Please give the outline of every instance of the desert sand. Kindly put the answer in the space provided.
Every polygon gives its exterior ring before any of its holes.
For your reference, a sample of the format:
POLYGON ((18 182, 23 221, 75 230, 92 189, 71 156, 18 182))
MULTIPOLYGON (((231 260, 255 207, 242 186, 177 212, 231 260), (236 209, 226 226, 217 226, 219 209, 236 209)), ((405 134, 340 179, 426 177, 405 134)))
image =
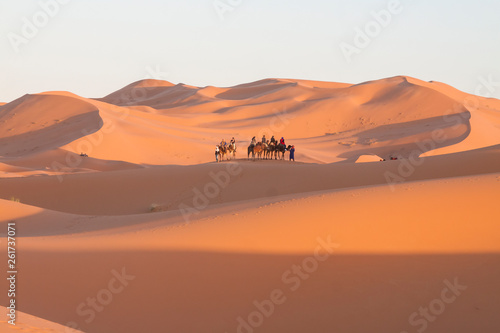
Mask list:
MULTIPOLYGON (((0 106, 0 233, 6 241, 7 223, 15 223, 17 267, 17 326, 6 323, 8 280, 2 280, 0 331, 67 332, 233 332, 336 332, 500 332, 500 282, 500 215, 497 204, 500 192, 500 101, 467 94, 445 84, 401 76, 356 84, 283 79, 268 79, 231 87, 199 87, 156 80, 140 80, 101 98, 86 98, 62 91, 27 95, 0 106), (295 160, 264 160, 247 158, 247 148, 253 135, 259 138, 282 137, 296 147, 295 160), (215 163, 214 145, 234 137, 238 146, 236 158, 215 163)), ((7 272, 7 258, 1 263, 7 272)))

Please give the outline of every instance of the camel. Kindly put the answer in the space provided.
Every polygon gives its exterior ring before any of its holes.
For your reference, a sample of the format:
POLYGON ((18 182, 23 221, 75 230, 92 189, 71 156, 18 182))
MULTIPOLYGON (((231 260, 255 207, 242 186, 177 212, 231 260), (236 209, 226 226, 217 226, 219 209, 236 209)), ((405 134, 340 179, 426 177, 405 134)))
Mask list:
POLYGON ((225 155, 228 153, 227 148, 227 147, 219 145, 219 161, 222 161, 225 155))
POLYGON ((280 159, 283 160, 284 160, 284 155, 286 151, 291 149, 292 146, 290 144, 287 148, 286 146, 282 144, 278 144, 276 148, 276 154, 278 157, 280 152, 281 154, 280 159))
POLYGON ((255 145, 253 145, 251 144, 248 148, 248 159, 250 155, 251 152, 252 154, 252 158, 255 159, 255 155, 257 154, 257 158, 259 159, 262 158, 262 154, 265 148, 261 142, 259 142, 255 145))
POLYGON ((247 158, 250 159, 250 153, 252 153, 252 158, 255 158, 255 155, 253 150, 254 146, 252 143, 248 148, 247 151, 247 158))
POLYGON ((276 147, 275 143, 269 143, 265 151, 265 157, 266 159, 270 158, 271 160, 273 157, 273 153, 275 156, 276 147))
POLYGON ((257 153, 259 157, 259 158, 264 159, 266 158, 266 155, 269 148, 267 143, 262 142, 261 145, 261 151, 257 153))
POLYGON ((236 151, 236 147, 235 143, 230 144, 227 148, 227 152, 229 156, 230 160, 232 158, 235 158, 236 151))

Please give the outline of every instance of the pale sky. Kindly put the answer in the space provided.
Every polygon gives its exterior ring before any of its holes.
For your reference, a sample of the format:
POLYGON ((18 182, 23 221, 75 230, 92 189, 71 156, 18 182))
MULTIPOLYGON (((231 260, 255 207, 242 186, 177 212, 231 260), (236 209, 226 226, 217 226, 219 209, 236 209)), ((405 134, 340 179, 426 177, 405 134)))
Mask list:
POLYGON ((102 97, 136 80, 150 77, 199 86, 230 86, 270 77, 304 79, 356 83, 398 75, 407 75, 426 80, 441 81, 467 92, 500 98, 500 0, 399 0, 370 0, 68 0, 0 0, 0 102, 9 102, 25 94, 64 89, 85 97, 102 97), (346 57, 340 46, 350 45, 351 55, 346 57), (367 29, 371 36, 359 36, 367 29), (373 12, 380 13, 378 24, 373 12))

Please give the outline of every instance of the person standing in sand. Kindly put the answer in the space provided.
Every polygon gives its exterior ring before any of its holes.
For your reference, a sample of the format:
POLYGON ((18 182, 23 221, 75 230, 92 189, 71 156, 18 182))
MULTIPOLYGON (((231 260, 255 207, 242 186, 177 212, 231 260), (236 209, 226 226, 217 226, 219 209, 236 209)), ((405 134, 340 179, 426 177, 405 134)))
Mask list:
POLYGON ((219 149, 219 146, 217 145, 216 144, 215 153, 216 162, 219 162, 219 151, 220 153, 219 149))
POLYGON ((290 154, 289 158, 291 162, 292 160, 295 161, 294 155, 295 151, 295 149, 293 145, 292 146, 290 150, 290 154))

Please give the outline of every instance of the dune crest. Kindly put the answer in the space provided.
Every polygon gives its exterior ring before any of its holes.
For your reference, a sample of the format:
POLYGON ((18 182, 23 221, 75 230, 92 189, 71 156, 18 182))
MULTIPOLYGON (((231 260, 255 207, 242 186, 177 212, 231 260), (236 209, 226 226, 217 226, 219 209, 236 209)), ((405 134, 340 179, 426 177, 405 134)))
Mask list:
POLYGON ((20 157, 38 152, 56 149, 67 143, 71 142, 98 130, 102 125, 102 120, 96 107, 90 103, 67 96, 45 95, 26 95, 2 107, 0 111, 0 156, 9 157, 20 157))

